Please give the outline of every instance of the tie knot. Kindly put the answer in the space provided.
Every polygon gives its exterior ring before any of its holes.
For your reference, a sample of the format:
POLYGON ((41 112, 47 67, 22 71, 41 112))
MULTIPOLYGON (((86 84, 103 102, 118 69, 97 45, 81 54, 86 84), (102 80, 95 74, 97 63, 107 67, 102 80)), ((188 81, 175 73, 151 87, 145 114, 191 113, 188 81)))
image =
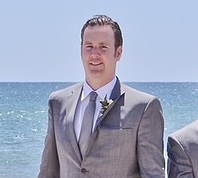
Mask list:
POLYGON ((93 91, 90 93, 90 101, 94 101, 95 102, 96 101, 97 93, 93 91))

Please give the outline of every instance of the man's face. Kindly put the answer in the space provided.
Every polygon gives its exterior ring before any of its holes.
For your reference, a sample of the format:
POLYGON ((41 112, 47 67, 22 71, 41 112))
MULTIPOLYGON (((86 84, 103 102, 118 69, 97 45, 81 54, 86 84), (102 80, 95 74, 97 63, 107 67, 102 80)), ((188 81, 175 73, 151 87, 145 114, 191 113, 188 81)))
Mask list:
POLYGON ((122 49, 121 45, 115 52, 115 44, 114 33, 111 27, 109 26, 99 26, 89 27, 89 26, 85 29, 84 33, 83 42, 82 44, 81 55, 85 71, 86 79, 86 80, 91 81, 89 80, 99 79, 99 80, 107 83, 107 82, 111 81, 114 76, 115 76, 116 64, 117 62, 120 58, 122 50, 122 49))

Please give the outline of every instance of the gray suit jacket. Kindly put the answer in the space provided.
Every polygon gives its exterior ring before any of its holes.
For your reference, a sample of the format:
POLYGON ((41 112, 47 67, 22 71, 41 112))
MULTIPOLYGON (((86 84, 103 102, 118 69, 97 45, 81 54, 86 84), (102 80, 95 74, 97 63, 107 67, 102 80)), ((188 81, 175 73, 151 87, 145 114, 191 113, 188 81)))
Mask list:
POLYGON ((121 83, 118 80, 112 92, 111 97, 114 101, 108 108, 104 114, 98 119, 96 128, 91 136, 88 147, 83 160, 81 158, 79 149, 74 130, 74 119, 75 111, 82 88, 82 84, 77 84, 66 89, 52 93, 49 100, 49 122, 47 134, 45 142, 45 147, 43 152, 42 161, 38 178, 123 178, 164 178, 163 136, 164 124, 162 113, 162 109, 159 100, 152 96, 133 89, 121 83))
POLYGON ((168 145, 167 149, 168 153, 168 167, 167 165, 168 173, 168 177, 171 178, 198 178, 198 119, 190 124, 172 134, 169 135, 168 140, 168 145))

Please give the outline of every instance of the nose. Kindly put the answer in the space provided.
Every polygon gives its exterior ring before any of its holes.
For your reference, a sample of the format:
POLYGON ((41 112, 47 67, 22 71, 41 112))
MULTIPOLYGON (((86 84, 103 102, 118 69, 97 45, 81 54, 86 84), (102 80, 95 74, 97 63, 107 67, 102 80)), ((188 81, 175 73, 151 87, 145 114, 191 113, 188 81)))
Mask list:
POLYGON ((99 49, 97 47, 93 47, 90 54, 90 57, 94 58, 98 58, 100 55, 99 49))

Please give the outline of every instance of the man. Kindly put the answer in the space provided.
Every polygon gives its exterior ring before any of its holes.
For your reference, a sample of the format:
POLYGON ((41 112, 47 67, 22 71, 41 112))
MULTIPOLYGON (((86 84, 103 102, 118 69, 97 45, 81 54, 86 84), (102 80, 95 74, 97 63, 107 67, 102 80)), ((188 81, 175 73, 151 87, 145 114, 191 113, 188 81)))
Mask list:
POLYGON ((179 130, 169 135, 168 140, 168 149, 167 147, 168 155, 168 167, 167 165, 168 173, 168 177, 171 178, 198 178, 198 119, 179 130))
POLYGON ((52 93, 49 100, 49 122, 46 140, 40 169, 39 178, 142 178, 159 178, 164 177, 163 136, 164 122, 163 120, 162 109, 159 100, 148 94, 133 89, 121 83, 115 74, 117 62, 121 59, 123 40, 119 25, 110 18, 104 15, 99 15, 87 21, 84 25, 81 31, 81 55, 85 73, 85 82, 77 84, 66 89, 52 93), (96 109, 91 121, 88 121, 93 110, 96 109), (87 113, 87 111, 93 103, 94 107, 87 113), (94 92, 98 95, 91 99, 94 92), (90 128, 85 128, 93 122, 90 128), (83 120, 84 114, 86 116, 83 120), (84 133, 90 131, 91 133, 84 133))

